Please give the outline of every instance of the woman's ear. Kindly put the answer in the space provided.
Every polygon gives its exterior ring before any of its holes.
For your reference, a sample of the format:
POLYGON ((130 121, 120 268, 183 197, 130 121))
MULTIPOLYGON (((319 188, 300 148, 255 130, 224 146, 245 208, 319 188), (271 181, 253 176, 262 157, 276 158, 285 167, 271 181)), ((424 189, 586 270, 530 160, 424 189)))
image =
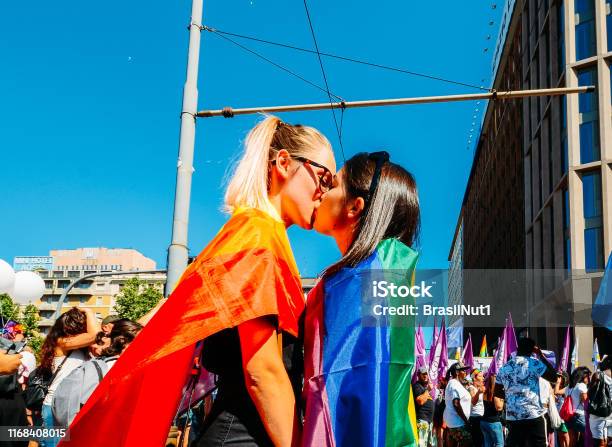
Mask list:
POLYGON ((364 209, 365 203, 364 199, 362 197, 358 197, 353 199, 349 205, 348 210, 347 216, 351 219, 356 220, 362 213, 364 209))
POLYGON ((277 173, 281 178, 286 179, 289 175, 289 167, 291 160, 290 155, 286 149, 281 149, 276 153, 275 158, 272 159, 272 170, 277 172, 277 173))

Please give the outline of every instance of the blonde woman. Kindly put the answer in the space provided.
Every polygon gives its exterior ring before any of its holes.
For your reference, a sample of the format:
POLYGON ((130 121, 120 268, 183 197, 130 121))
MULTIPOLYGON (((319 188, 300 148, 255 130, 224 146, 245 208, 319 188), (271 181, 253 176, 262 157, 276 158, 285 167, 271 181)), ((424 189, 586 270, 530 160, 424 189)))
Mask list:
POLYGON ((305 305, 300 278, 285 229, 294 224, 306 229, 312 229, 313 215, 323 194, 331 187, 337 169, 329 141, 314 128, 284 123, 271 115, 255 126, 246 138, 244 155, 238 164, 226 191, 225 206, 232 216, 215 237, 186 270, 172 294, 116 363, 72 424, 70 445, 163 445, 194 358, 196 343, 201 342, 203 363, 208 370, 218 375, 218 394, 200 438, 195 445, 288 446, 299 436, 295 398, 301 384, 294 367, 302 364, 292 356, 301 350, 293 348, 298 332, 298 321, 305 305), (110 391, 114 399, 104 399, 110 391), (127 426, 130 430, 116 430, 127 426))

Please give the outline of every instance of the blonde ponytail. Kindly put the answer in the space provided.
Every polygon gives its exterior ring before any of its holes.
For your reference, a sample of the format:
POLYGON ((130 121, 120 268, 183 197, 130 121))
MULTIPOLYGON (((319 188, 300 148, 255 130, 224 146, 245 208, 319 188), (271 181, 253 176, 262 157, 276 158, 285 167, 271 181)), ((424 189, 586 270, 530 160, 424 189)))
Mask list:
POLYGON ((328 140, 318 131, 311 127, 299 125, 292 125, 284 123, 277 117, 268 115, 250 131, 246 138, 244 154, 233 172, 226 191, 224 209, 230 213, 241 207, 248 207, 262 210, 273 215, 277 214, 268 198, 270 160, 278 150, 283 149, 287 150, 291 156, 308 156, 321 147, 327 147, 331 152, 331 146, 328 140))
POLYGON ((243 157, 239 162, 228 185, 225 196, 225 210, 232 214, 238 207, 250 207, 269 212, 272 206, 268 199, 268 175, 271 143, 279 123, 280 119, 274 116, 268 116, 250 131, 245 141, 245 149, 243 157))

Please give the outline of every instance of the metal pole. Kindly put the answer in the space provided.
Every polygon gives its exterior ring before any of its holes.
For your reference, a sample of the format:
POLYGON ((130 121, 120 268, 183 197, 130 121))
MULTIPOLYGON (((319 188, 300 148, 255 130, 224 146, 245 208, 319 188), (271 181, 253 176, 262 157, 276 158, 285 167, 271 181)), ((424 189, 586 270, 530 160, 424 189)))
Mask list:
POLYGON ((56 309, 52 318, 55 320, 60 316, 61 312, 61 308, 64 302, 69 291, 77 285, 82 280, 96 277, 113 276, 117 275, 122 276, 130 275, 132 276, 140 274, 163 273, 167 270, 136 270, 138 271, 113 272, 93 273, 85 275, 74 280, 69 286, 65 288, 62 294, 59 299, 56 309))
POLYGON ((416 104, 450 102, 472 100, 512 99, 539 96, 555 96, 573 93, 583 93, 595 90, 594 86, 577 87, 544 89, 497 92, 493 91, 488 93, 453 95, 374 100, 329 103, 323 103, 283 106, 276 106, 233 109, 229 107, 219 110, 206 110, 198 112, 196 116, 204 118, 220 116, 229 117, 236 115, 241 115, 261 113, 272 113, 317 110, 336 108, 352 108, 386 106, 416 104))
POLYGON ((189 211, 195 137, 195 124, 198 94, 197 85, 200 45, 203 0, 192 0, 192 6, 191 21, 188 28, 190 33, 186 80, 184 86, 179 147, 172 233, 172 240, 168 250, 167 266, 168 270, 165 292, 166 297, 170 294, 188 262, 188 229, 189 211))

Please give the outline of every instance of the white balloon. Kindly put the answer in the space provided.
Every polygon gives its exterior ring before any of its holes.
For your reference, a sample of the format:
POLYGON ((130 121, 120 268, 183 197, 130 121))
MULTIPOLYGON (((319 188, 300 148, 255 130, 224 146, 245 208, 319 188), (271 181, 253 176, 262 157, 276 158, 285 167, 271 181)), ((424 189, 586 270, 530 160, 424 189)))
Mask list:
POLYGON ((12 289, 15 281, 15 273, 11 265, 4 260, 0 259, 0 293, 6 293, 12 289))
POLYGON ((15 283, 12 291, 11 296, 17 303, 26 304, 43 296, 45 287, 44 280, 39 275, 34 272, 28 271, 20 271, 15 274, 15 283))

